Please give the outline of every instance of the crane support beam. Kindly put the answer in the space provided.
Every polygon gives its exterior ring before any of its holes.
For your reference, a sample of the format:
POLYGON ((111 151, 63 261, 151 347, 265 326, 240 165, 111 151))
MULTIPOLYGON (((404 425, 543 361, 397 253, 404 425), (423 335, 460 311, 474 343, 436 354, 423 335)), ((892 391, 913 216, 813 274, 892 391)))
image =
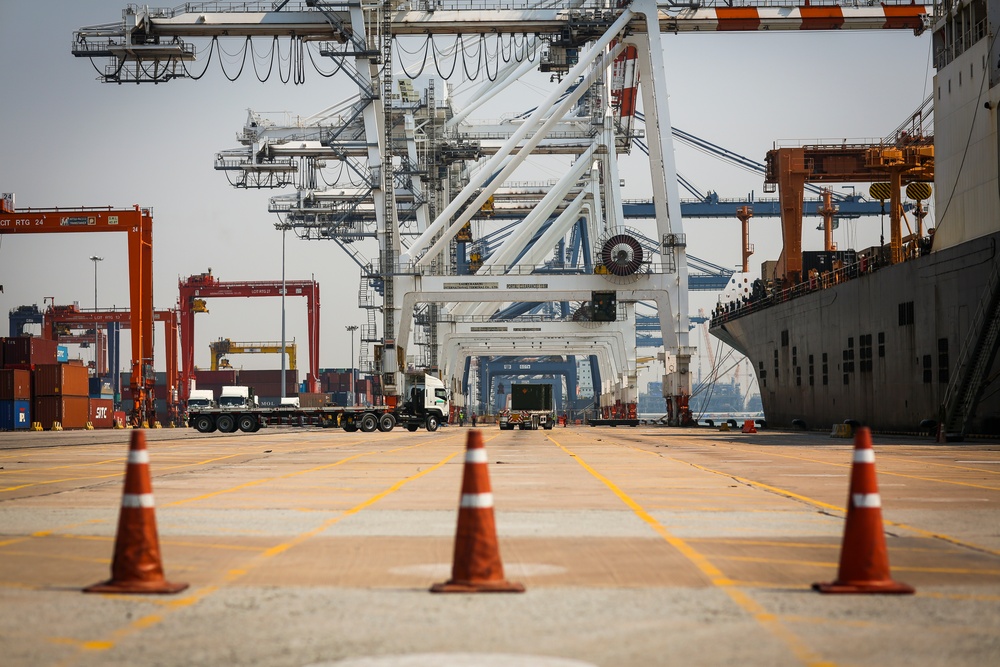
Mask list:
POLYGON ((131 337, 132 341, 132 368, 130 386, 133 393, 132 423, 137 426, 155 421, 153 347, 152 210, 135 206, 131 209, 95 208, 32 208, 17 210, 6 199, 0 206, 0 235, 11 234, 111 232, 126 232, 128 247, 131 337))

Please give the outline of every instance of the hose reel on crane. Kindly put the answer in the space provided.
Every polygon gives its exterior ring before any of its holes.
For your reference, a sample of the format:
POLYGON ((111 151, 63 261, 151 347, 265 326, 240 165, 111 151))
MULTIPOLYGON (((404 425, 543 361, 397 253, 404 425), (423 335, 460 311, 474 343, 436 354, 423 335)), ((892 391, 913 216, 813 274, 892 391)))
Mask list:
POLYGON ((599 245, 596 272, 603 274, 612 282, 619 283, 634 282, 642 271, 644 264, 645 254, 642 246, 635 236, 629 233, 629 230, 610 233, 599 245))

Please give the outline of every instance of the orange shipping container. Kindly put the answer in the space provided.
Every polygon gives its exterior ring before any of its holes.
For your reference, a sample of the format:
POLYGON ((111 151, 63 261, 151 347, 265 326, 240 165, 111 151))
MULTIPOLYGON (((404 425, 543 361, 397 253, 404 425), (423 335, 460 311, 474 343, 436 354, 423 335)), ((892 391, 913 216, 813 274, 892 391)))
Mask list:
POLYGON ((19 369, 5 369, 0 371, 0 400, 30 400, 31 396, 31 387, 30 385, 31 375, 30 371, 19 369))
POLYGON ((112 399, 101 399, 91 398, 89 401, 89 420, 95 429, 105 429, 113 428, 114 410, 114 404, 112 399))
POLYGON ((36 397, 47 396, 68 396, 87 397, 89 393, 89 378, 87 368, 82 366, 73 366, 62 364, 47 364, 35 366, 35 385, 34 389, 36 397))
POLYGON ((64 429, 83 429, 88 421, 89 411, 89 399, 85 396, 44 396, 36 398, 32 418, 33 422, 40 422, 43 429, 50 430, 54 422, 59 422, 64 429))

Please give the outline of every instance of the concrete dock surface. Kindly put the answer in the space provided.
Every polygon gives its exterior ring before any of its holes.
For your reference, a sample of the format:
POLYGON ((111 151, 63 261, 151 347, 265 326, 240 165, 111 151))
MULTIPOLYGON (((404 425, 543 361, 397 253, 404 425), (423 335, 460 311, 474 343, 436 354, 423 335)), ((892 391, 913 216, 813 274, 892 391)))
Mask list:
POLYGON ((428 587, 450 578, 468 428, 449 426, 435 432, 352 433, 318 428, 268 428, 254 434, 200 434, 190 429, 145 430, 165 578, 191 586, 176 595, 82 594, 81 588, 109 578, 131 431, 0 434, 0 665, 14 666, 207 665, 386 667, 437 666, 612 667, 670 665, 994 666, 1000 664, 1000 443, 982 441, 942 444, 920 437, 873 437, 891 579, 914 586, 916 595, 822 595, 810 586, 837 578, 852 462, 852 441, 819 433, 762 431, 754 434, 700 429, 575 427, 523 432, 483 428, 504 577, 525 584, 526 593, 432 595, 428 587))

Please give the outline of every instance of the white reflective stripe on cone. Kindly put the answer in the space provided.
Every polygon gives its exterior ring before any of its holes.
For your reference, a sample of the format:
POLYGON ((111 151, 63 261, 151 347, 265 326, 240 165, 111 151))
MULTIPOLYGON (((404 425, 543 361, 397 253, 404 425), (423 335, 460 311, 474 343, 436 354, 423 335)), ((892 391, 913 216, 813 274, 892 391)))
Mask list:
POLYGON ((478 494, 462 494, 460 503, 460 507, 465 508, 492 508, 494 505, 492 493, 482 493, 478 494))
POLYGON ((128 463, 131 464, 149 464, 149 455, 148 450, 144 449, 139 450, 129 450, 128 463))
POLYGON ((465 463, 487 463, 487 454, 485 448, 473 448, 466 451, 465 463))
POLYGON ((864 448, 866 449, 858 449, 854 450, 853 459, 853 463, 874 463, 875 461, 874 449, 864 448))
POLYGON ((129 494, 123 494, 122 507, 129 508, 154 508, 154 498, 152 494, 129 494))
POLYGON ((881 508, 881 503, 880 494, 876 493, 871 494, 852 494, 853 505, 858 508, 881 508))

